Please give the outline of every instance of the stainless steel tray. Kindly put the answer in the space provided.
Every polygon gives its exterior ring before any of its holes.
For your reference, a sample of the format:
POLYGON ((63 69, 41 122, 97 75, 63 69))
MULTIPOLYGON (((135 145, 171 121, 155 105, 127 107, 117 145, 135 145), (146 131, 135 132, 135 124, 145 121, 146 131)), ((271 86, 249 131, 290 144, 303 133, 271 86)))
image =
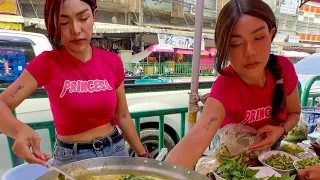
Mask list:
MULTIPOLYGON (((142 175, 146 175, 157 178, 160 178, 164 180, 208 180, 209 178, 193 171, 191 171, 183 167, 179 166, 166 162, 159 161, 151 159, 140 158, 126 157, 104 157, 102 158, 98 158, 90 159, 79 161, 62 166, 59 168, 63 169, 78 179, 94 176, 109 175, 119 174, 142 175)), ((49 172, 38 178, 38 180, 56 180, 59 174, 55 171, 49 171, 49 172)))

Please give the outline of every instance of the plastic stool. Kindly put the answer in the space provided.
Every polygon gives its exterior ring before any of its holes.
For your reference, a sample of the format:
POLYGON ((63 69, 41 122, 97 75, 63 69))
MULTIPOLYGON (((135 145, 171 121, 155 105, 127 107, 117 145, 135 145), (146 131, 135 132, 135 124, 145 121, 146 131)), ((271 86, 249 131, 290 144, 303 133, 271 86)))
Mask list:
POLYGON ((38 178, 43 175, 49 171, 49 169, 41 165, 37 164, 29 164, 25 163, 27 164, 22 164, 13 168, 9 170, 2 176, 2 180, 34 180, 38 178))

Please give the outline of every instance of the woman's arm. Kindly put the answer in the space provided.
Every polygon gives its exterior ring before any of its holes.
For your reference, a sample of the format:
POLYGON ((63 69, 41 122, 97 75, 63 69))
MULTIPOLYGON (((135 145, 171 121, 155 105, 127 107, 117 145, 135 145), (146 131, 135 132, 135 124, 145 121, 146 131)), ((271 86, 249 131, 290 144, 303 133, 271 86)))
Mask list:
POLYGON ((118 88, 116 91, 117 95, 117 106, 116 111, 120 121, 119 125, 121 130, 122 130, 125 137, 128 142, 133 149, 136 153, 136 154, 141 155, 145 153, 146 152, 140 140, 135 128, 134 124, 130 115, 129 112, 126 99, 124 86, 123 82, 118 88))
POLYGON ((295 89, 290 95, 286 97, 286 104, 287 118, 285 122, 283 124, 287 129, 289 131, 293 129, 297 124, 299 122, 301 110, 300 101, 297 88, 295 88, 295 89))
POLYGON ((5 89, 3 93, 0 94, 0 132, 1 132, 6 135, 13 138, 17 138, 16 137, 20 128, 23 127, 27 126, 16 118, 12 113, 12 109, 13 110, 19 105, 33 92, 37 89, 37 83, 36 81, 27 70, 25 70, 16 81, 12 83, 9 87, 5 89))
POLYGON ((203 111, 200 118, 193 128, 189 131, 186 135, 175 147, 168 155, 166 161, 183 166, 187 168, 192 169, 204 152, 209 145, 221 124, 225 117, 226 112, 222 104, 217 100, 213 98, 207 98, 203 111))
POLYGON ((38 86, 37 82, 29 72, 26 69, 19 77, 16 81, 11 84, 4 92, 0 94, 0 132, 16 140, 12 148, 13 152, 18 156, 22 158, 29 163, 34 163, 45 164, 49 157, 48 155, 44 154, 40 151, 40 138, 36 132, 31 128, 27 125, 20 121, 12 114, 12 110, 16 108, 20 104, 33 92, 35 91, 38 86), (32 148, 32 152, 30 151, 30 147, 32 148))

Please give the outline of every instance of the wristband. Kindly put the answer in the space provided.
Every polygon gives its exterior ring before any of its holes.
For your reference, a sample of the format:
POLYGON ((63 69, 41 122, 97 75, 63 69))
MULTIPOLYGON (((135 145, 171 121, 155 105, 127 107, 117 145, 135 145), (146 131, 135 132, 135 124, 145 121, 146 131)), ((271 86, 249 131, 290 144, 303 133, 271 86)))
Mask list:
POLYGON ((281 128, 282 126, 284 130, 284 135, 283 133, 284 136, 288 135, 288 131, 286 127, 282 124, 280 124, 281 128))

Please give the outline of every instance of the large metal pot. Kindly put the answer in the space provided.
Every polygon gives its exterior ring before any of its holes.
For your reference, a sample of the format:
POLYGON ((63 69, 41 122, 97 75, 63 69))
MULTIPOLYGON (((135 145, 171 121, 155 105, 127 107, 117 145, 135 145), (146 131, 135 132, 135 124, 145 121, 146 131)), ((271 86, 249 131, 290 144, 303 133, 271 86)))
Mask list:
MULTIPOLYGON (((166 162, 159 161, 151 159, 140 158, 126 157, 104 157, 102 158, 98 158, 90 159, 79 161, 62 166, 59 168, 63 169, 75 177, 80 179, 94 176, 111 175, 120 174, 141 175, 145 175, 160 178, 164 180, 207 180, 209 179, 205 176, 189 170, 183 167, 179 166, 166 162)), ((59 174, 55 171, 49 171, 49 172, 38 178, 38 180, 52 180, 57 179, 59 174)))

